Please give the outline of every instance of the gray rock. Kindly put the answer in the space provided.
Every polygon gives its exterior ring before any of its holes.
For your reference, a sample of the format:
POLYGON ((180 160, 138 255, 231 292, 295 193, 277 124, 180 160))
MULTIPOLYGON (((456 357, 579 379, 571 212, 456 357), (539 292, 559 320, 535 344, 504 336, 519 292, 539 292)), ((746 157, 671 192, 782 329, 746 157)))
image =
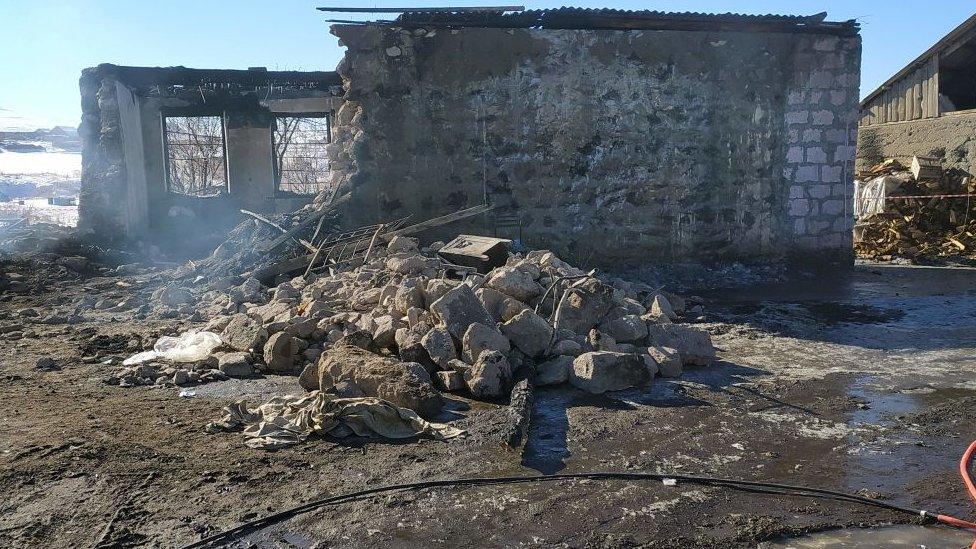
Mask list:
POLYGON ((190 383, 190 376, 188 371, 181 369, 173 373, 172 383, 178 386, 186 385, 190 383))
POLYGON ((591 348, 598 351, 616 351, 616 340, 612 337, 604 333, 597 329, 591 329, 587 336, 587 340, 591 348))
POLYGON ((397 348, 397 352, 401 359, 408 362, 426 363, 432 360, 422 342, 424 336, 431 330, 430 326, 423 323, 419 323, 411 328, 401 328, 397 330, 395 340, 397 348))
POLYGON ((502 353, 495 351, 484 351, 479 357, 475 364, 463 372, 465 381, 471 393, 475 398, 492 399, 498 398, 504 395, 512 376, 510 366, 506 358, 502 353))
POLYGON ((557 342, 552 349, 552 353, 556 355, 562 355, 575 357, 583 353, 582 345, 576 341, 571 339, 564 339, 557 342))
POLYGON ((649 309, 650 314, 657 316, 665 316, 672 322, 677 319, 677 315, 668 298, 659 293, 654 296, 651 302, 649 309))
POLYGON ((489 350, 497 351, 503 353, 507 353, 511 348, 509 340, 493 325, 490 327, 480 323, 473 323, 467 329, 462 339, 462 359, 469 364, 474 364, 482 352, 489 350))
POLYGON ((646 321, 637 315, 626 315, 620 317, 612 318, 604 323, 605 331, 618 342, 635 342, 643 339, 647 336, 648 330, 646 321))
POLYGON ((415 283, 401 285, 396 291, 393 300, 394 309, 404 314, 406 314, 411 308, 424 306, 424 294, 421 288, 415 283))
POLYGON ((397 329, 404 327, 402 323, 395 319, 390 315, 385 315, 380 317, 374 318, 376 327, 373 333, 373 339, 376 346, 381 349, 392 349, 396 343, 395 338, 397 329))
POLYGON ((486 287, 494 289, 501 293, 523 302, 527 302, 543 293, 544 289, 533 278, 529 273, 524 270, 513 267, 500 267, 493 270, 485 283, 486 287))
POLYGON ((677 324, 649 324, 648 345, 653 346, 670 347, 676 349, 681 355, 683 364, 689 364, 706 366, 712 363, 716 358, 716 352, 708 333, 688 326, 677 324))
POLYGON ((478 289, 475 293, 495 322, 504 322, 509 320, 524 310, 530 309, 526 304, 516 299, 502 293, 495 289, 483 287, 478 289))
POLYGON ((493 320, 469 286, 462 284, 450 290, 430 305, 430 309, 453 337, 460 341, 470 325, 474 323, 479 323, 489 326, 494 324, 493 320))
POLYGON ((415 253, 419 250, 419 240, 411 237, 396 236, 392 238, 387 246, 387 252, 391 254, 404 252, 415 253))
POLYGON ((291 335, 284 332, 280 332, 271 336, 264 347, 264 360, 268 371, 272 373, 283 374, 292 374, 294 367, 294 355, 297 354, 296 347, 294 339, 291 335))
POLYGON ((569 380, 577 388, 596 394, 645 385, 651 382, 652 378, 648 370, 637 355, 602 351, 583 353, 573 361, 573 368, 569 380))
POLYGON ((260 323, 244 314, 236 314, 231 317, 221 334, 222 341, 229 347, 238 351, 247 351, 253 349, 260 349, 268 337, 268 333, 260 323))
POLYGON ((573 369, 574 357, 565 355, 561 355, 537 365, 534 383, 539 386, 554 385, 564 383, 568 380, 570 373, 573 369))
POLYGON ((287 325, 284 330, 295 337, 303 339, 309 339, 317 327, 318 319, 305 316, 297 316, 289 320, 287 325))
POLYGON ((511 341, 514 346, 530 357, 537 357, 543 355, 549 347, 553 334, 553 329, 545 319, 529 310, 525 310, 520 313, 501 326, 502 331, 511 341))
POLYGON ((436 378, 441 389, 447 391, 457 391, 463 389, 465 385, 463 374, 461 372, 452 370, 436 371, 436 378))
POLYGON ((36 361, 35 368, 39 370, 50 371, 59 370, 60 368, 56 360, 50 357, 42 357, 36 361))
POLYGON ((367 395, 385 399, 396 405, 411 409, 424 417, 431 417, 439 413, 443 406, 443 398, 430 382, 430 377, 422 366, 416 363, 399 361, 395 359, 381 356, 356 347, 346 346, 338 346, 323 353, 317 365, 306 369, 300 378, 303 387, 309 390, 321 388, 325 390, 344 381, 354 383, 367 395))
POLYGON ((244 352, 231 352, 217 355, 218 363, 218 369, 229 377, 242 378, 248 377, 254 374, 254 368, 251 363, 251 357, 250 353, 244 352))
POLYGON ((663 377, 674 378, 680 377, 683 369, 682 358, 679 351, 671 347, 659 346, 652 346, 647 349, 648 356, 654 360, 660 373, 663 377))
POLYGON ((449 362, 459 357, 452 337, 445 328, 435 327, 426 333, 421 339, 421 344, 433 362, 443 369, 449 369, 449 362))
POLYGON ((377 350, 372 333, 368 331, 359 329, 350 332, 341 337, 336 343, 338 345, 346 345, 358 347, 362 349, 374 352, 377 350))
POLYGON ((561 329, 567 329, 579 334, 585 334, 598 323, 609 311, 613 304, 613 289, 595 278, 584 278, 573 284, 566 292, 560 301, 555 316, 555 326, 561 329))

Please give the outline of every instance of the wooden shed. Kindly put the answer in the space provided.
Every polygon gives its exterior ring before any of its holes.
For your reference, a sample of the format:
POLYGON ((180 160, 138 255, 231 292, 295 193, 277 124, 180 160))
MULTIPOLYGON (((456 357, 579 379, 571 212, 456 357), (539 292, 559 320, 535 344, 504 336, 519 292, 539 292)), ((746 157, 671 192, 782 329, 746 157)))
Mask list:
POLYGON ((976 15, 973 15, 889 79, 861 102, 860 126, 934 118, 951 113, 976 112, 976 15))

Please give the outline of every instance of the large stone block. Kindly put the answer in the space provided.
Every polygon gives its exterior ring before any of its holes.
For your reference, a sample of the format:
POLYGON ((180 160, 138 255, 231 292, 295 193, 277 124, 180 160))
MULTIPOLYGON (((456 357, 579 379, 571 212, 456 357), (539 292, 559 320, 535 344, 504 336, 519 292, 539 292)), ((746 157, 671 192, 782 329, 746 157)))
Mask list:
POLYGON ((573 361, 573 368, 569 381, 576 387, 592 393, 601 393, 645 385, 651 382, 652 378, 649 371, 637 354, 597 351, 582 354, 573 361))

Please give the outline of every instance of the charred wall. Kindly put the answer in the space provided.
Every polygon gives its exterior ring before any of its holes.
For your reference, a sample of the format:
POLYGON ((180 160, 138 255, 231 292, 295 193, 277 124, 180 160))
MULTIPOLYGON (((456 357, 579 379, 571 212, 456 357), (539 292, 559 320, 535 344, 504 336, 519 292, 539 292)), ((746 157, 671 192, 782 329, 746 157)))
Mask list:
MULTIPOLYGON (((337 25, 332 29, 348 50, 337 71, 343 76, 347 102, 339 116, 341 137, 332 150, 336 174, 353 191, 356 222, 366 223, 411 215, 424 218, 490 200, 503 213, 519 217, 527 244, 551 248, 574 260, 598 264, 701 258, 731 258, 780 255, 801 249, 830 250, 850 255, 850 224, 844 202, 852 166, 856 125, 860 39, 777 33, 679 31, 615 31, 471 28, 409 31, 387 27, 337 25)), ((494 233, 493 214, 487 214, 472 230, 494 233)))
POLYGON ((266 213, 291 211, 315 197, 277 193, 272 166, 272 124, 275 114, 333 111, 340 105, 341 85, 336 73, 305 73, 252 70, 244 71, 130 67, 103 65, 83 71, 80 83, 83 116, 79 132, 83 148, 82 188, 79 204, 79 226, 102 240, 146 239, 164 245, 212 249, 208 236, 218 239, 241 218, 240 208, 266 213), (162 119, 164 115, 220 116, 222 127, 226 192, 209 198, 175 194, 168 189, 162 119))

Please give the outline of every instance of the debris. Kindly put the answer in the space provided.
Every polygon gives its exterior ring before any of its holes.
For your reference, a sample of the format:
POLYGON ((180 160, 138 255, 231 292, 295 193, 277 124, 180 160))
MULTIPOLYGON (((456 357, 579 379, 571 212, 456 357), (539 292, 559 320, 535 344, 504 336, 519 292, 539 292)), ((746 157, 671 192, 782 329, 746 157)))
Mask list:
POLYGON ((857 257, 885 261, 899 260, 914 263, 926 263, 936 261, 976 261, 976 205, 972 199, 974 195, 973 180, 966 174, 953 170, 942 171, 938 159, 915 157, 911 172, 894 161, 885 161, 861 176, 861 180, 855 182, 856 193, 855 210, 859 218, 854 228, 854 244, 857 257), (872 174, 881 176, 868 179, 872 174))
POLYGON ((511 449, 519 449, 527 439, 534 398, 534 386, 530 379, 523 379, 515 384, 511 392, 507 411, 508 421, 508 429, 503 438, 504 443, 511 449))
POLYGON ((438 247, 437 254, 453 264, 475 268, 481 273, 488 273, 491 269, 504 265, 508 257, 508 249, 512 242, 511 240, 472 235, 460 235, 446 244, 438 247))
POLYGON ((313 434, 327 435, 339 438, 353 436, 399 439, 423 436, 444 440, 463 435, 465 431, 443 424, 426 422, 411 410, 399 407, 380 398, 343 398, 316 390, 302 396, 277 396, 252 411, 243 400, 224 408, 224 417, 206 426, 209 432, 244 430, 245 444, 250 448, 277 449, 300 443, 313 434))
POLYGON ((927 157, 913 156, 910 168, 910 172, 916 181, 933 180, 941 179, 942 173, 941 159, 934 157, 927 157))

